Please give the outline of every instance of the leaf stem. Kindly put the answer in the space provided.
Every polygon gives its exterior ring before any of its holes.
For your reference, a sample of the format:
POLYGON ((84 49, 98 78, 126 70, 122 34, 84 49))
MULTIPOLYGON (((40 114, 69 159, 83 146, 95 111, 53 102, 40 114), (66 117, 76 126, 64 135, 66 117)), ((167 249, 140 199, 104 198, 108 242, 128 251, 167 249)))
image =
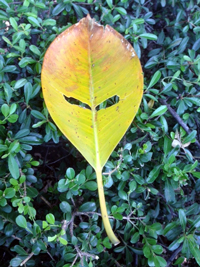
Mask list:
POLYGON ((111 227, 107 212, 105 198, 103 184, 102 177, 102 173, 101 168, 100 170, 96 170, 97 182, 98 186, 98 190, 100 205, 103 222, 105 228, 106 234, 107 232, 108 237, 110 240, 115 246, 119 244, 120 242, 115 235, 111 227))

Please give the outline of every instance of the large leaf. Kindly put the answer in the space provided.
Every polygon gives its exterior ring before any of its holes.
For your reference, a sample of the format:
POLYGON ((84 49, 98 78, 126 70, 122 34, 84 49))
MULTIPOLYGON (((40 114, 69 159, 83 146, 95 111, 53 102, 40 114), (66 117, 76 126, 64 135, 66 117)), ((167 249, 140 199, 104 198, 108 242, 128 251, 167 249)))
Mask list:
POLYGON ((61 34, 54 40, 45 54, 42 72, 42 83, 44 98, 48 109, 53 119, 60 129, 93 167, 97 174, 99 194, 103 187, 100 175, 102 168, 108 159, 110 155, 130 125, 138 109, 142 97, 143 77, 140 62, 134 50, 128 41, 122 37, 119 33, 109 26, 104 27, 98 24, 88 16, 69 28, 61 34), (119 98, 119 102, 102 109, 100 108, 102 103, 107 100, 111 100, 119 98))

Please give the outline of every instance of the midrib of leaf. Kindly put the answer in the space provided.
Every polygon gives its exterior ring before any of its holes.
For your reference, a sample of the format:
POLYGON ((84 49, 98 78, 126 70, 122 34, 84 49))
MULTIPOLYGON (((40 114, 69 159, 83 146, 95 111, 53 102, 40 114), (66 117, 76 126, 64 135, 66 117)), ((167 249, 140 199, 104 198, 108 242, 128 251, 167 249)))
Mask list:
POLYGON ((90 100, 91 104, 92 120, 94 136, 95 154, 96 158, 95 159, 95 166, 94 166, 96 173, 98 189, 98 191, 100 206, 101 210, 102 218, 104 224, 105 230, 111 242, 115 245, 119 244, 120 242, 115 235, 110 224, 107 211, 105 198, 103 184, 102 174, 102 170, 103 166, 101 166, 99 151, 98 127, 97 124, 97 113, 95 99, 93 81, 92 68, 91 55, 90 38, 88 38, 88 56, 89 76, 89 84, 90 100))
POLYGON ((93 81, 92 69, 91 54, 90 39, 89 37, 88 44, 88 56, 89 74, 89 84, 90 100, 91 104, 92 120, 94 136, 95 156, 96 154, 95 165, 95 170, 100 171, 102 170, 102 167, 100 162, 99 147, 98 135, 97 118, 97 112, 95 103, 95 99, 93 81))

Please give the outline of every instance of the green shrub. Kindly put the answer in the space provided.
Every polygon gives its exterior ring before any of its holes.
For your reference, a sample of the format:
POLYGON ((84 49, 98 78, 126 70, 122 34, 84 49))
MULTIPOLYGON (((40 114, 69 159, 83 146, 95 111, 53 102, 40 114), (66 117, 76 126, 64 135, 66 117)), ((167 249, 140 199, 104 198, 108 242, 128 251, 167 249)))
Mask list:
POLYGON ((200 105, 200 16, 199 1, 166 0, 149 1, 145 0, 63 1, 28 0, 16 2, 9 0, 0 0, 0 107, 0 247, 0 266, 52 266, 56 267, 83 266, 154 266, 159 267, 170 266, 171 262, 179 267, 186 257, 188 264, 200 264, 199 240, 200 230, 200 211, 199 200, 200 182, 199 149, 200 123, 199 119, 200 105), (133 45, 143 65, 145 82, 143 102, 137 115, 126 135, 112 154, 103 171, 108 212, 115 232, 122 243, 114 248, 107 238, 101 222, 97 192, 96 178, 93 170, 56 127, 49 116, 42 97, 40 76, 43 58, 47 48, 56 36, 89 13, 104 25, 109 24, 127 38, 133 45))

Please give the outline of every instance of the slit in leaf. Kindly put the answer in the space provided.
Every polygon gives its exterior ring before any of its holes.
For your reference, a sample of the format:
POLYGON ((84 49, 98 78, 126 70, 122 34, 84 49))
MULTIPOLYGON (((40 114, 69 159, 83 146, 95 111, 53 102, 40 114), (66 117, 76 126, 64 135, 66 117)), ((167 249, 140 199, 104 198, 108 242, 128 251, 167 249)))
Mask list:
POLYGON ((71 104, 81 106, 79 107, 85 108, 91 110, 90 106, 74 98, 70 97, 68 97, 64 95, 65 100, 69 103, 71 104))
POLYGON ((119 101, 119 96, 116 95, 106 100, 97 106, 96 109, 97 111, 103 109, 105 109, 114 105, 118 103, 119 101))
MULTIPOLYGON (((116 95, 106 100, 97 106, 95 109, 98 111, 102 109, 105 109, 114 105, 118 103, 119 101, 119 97, 116 95)), ((91 107, 88 105, 74 98, 70 97, 68 97, 64 95, 65 100, 69 103, 75 105, 77 105, 83 108, 85 108, 91 110, 91 107)))

